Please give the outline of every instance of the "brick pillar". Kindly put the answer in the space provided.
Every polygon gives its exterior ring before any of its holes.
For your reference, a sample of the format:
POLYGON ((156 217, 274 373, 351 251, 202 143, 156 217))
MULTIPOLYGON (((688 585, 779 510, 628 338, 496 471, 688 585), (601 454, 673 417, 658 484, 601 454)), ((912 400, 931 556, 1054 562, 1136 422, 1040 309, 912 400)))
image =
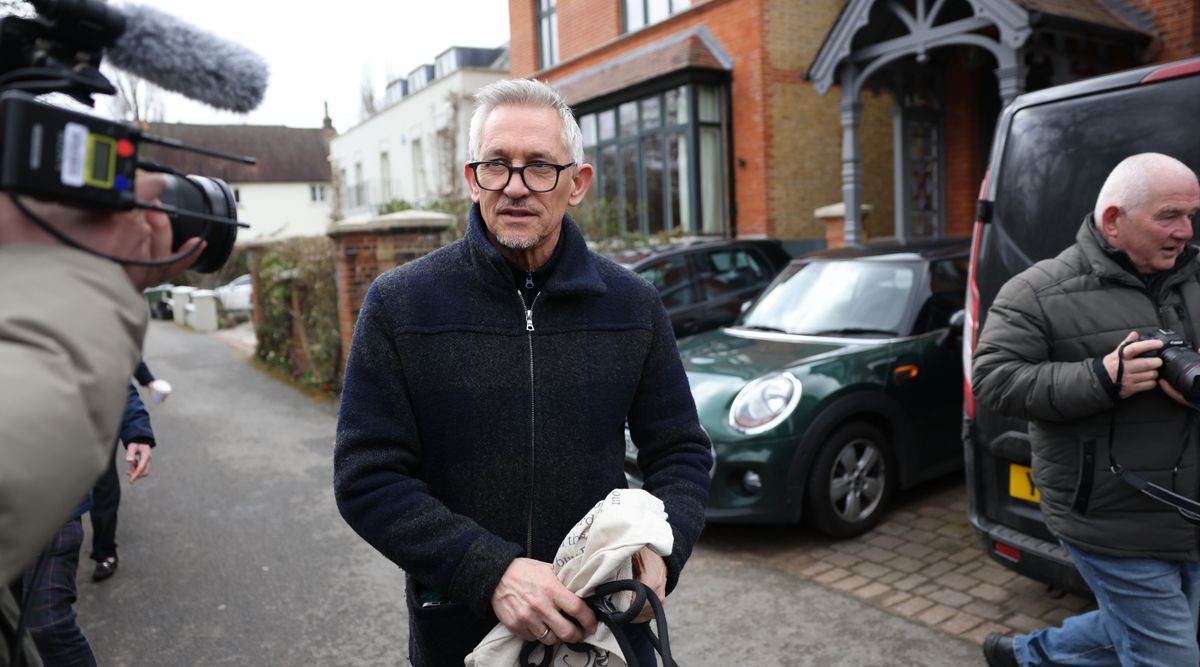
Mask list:
MULTIPOLYGON (((845 243, 845 203, 838 203, 814 209, 814 215, 819 221, 824 222, 826 247, 831 248, 842 247, 845 243)), ((865 204, 860 207, 860 220, 864 223, 873 208, 870 204, 865 204)), ((859 233, 859 241, 864 242, 868 239, 865 224, 863 224, 859 233)))
POLYGON ((336 274, 338 297, 339 323, 343 365, 348 357, 349 347, 357 317, 369 285, 379 275, 395 267, 422 256, 440 247, 450 240, 450 232, 456 225, 455 216, 434 212, 409 210, 360 221, 337 221, 331 227, 329 233, 337 245, 336 274))

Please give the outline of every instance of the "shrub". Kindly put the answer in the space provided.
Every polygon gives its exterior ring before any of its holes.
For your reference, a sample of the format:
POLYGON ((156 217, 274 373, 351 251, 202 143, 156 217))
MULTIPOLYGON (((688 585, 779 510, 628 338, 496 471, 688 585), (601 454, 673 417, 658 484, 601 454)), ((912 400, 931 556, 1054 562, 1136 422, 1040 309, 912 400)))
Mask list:
POLYGON ((258 293, 256 297, 261 313, 261 320, 257 329, 258 343, 257 356, 266 364, 286 373, 299 382, 329 391, 338 388, 341 365, 338 320, 335 257, 335 244, 327 237, 288 239, 263 249, 258 269, 258 293), (294 321, 297 325, 299 341, 294 338, 294 321))

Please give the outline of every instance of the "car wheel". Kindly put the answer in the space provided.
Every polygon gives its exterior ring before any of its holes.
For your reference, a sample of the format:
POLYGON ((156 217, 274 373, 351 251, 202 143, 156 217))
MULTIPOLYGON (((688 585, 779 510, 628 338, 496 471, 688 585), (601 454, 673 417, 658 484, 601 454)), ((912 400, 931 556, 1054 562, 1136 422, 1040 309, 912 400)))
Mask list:
POLYGON ((854 422, 840 427, 826 440, 811 469, 806 492, 805 518, 814 528, 831 537, 846 538, 865 532, 877 524, 889 504, 894 478, 891 469, 892 458, 888 441, 879 429, 865 422, 854 422))

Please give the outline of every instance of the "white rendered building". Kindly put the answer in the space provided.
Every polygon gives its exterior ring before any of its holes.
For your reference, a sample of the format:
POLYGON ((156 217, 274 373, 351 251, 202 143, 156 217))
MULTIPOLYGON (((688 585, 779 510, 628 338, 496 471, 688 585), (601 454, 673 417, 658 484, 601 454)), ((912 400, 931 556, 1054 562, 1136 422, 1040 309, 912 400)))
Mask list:
POLYGON ((434 201, 467 196, 462 170, 467 157, 468 132, 475 90, 508 76, 507 52, 505 48, 491 49, 451 47, 437 57, 433 65, 421 65, 406 77, 389 83, 383 110, 331 140, 329 157, 336 180, 341 190, 341 219, 352 220, 374 218, 385 203, 402 200, 417 208, 434 201))
POLYGON ((143 145, 143 157, 165 164, 181 172, 219 178, 228 183, 236 198, 238 219, 251 225, 239 231, 236 243, 269 241, 301 236, 323 236, 332 220, 334 195, 328 158, 328 142, 334 131, 327 117, 324 128, 293 128, 281 126, 153 123, 146 128, 148 133, 178 140, 186 145, 256 158, 257 164, 252 166, 186 152, 143 145))

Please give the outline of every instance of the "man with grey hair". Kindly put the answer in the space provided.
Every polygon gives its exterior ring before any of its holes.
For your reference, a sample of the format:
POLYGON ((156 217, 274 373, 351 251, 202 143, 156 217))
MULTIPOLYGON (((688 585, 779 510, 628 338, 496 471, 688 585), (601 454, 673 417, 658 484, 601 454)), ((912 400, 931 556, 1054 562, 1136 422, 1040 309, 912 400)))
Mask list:
MULTIPOLYGON (((656 290, 628 270, 590 252, 566 209, 581 202, 592 180, 592 166, 583 162, 580 131, 568 106, 552 88, 534 80, 496 82, 477 92, 465 175, 473 202, 465 237, 423 258, 383 274, 371 285, 362 305, 347 362, 335 452, 335 494, 342 516, 364 539, 406 571, 410 661, 415 665, 458 665, 498 621, 522 639, 544 643, 577 642, 596 629, 597 619, 586 603, 556 580, 549 562, 572 526, 612 489, 624 487, 624 424, 637 444, 646 490, 663 500, 674 539, 673 551, 664 558, 646 548, 634 559, 637 576, 661 597, 672 590, 701 530, 708 491, 709 442, 699 423, 668 318, 656 290)), ((644 623, 630 630, 644 661, 649 644, 644 623)))
POLYGON ((1058 537, 1097 599, 1099 609, 1065 620, 1061 626, 1014 637, 991 633, 982 647, 989 665, 1108 665, 1171 666, 1200 664, 1196 630, 1200 596, 1200 532, 1172 506, 1141 494, 1129 474, 1193 499, 1200 487, 1200 415, 1160 374, 1162 341, 1153 336, 1165 329, 1194 349, 1200 329, 1200 261, 1197 247, 1188 243, 1200 204, 1200 186, 1192 169, 1170 156, 1149 152, 1126 158, 1113 169, 1071 247, 1012 278, 997 295, 979 340, 972 370, 976 397, 995 411, 1028 419, 1034 474, 1045 524, 1058 537))

